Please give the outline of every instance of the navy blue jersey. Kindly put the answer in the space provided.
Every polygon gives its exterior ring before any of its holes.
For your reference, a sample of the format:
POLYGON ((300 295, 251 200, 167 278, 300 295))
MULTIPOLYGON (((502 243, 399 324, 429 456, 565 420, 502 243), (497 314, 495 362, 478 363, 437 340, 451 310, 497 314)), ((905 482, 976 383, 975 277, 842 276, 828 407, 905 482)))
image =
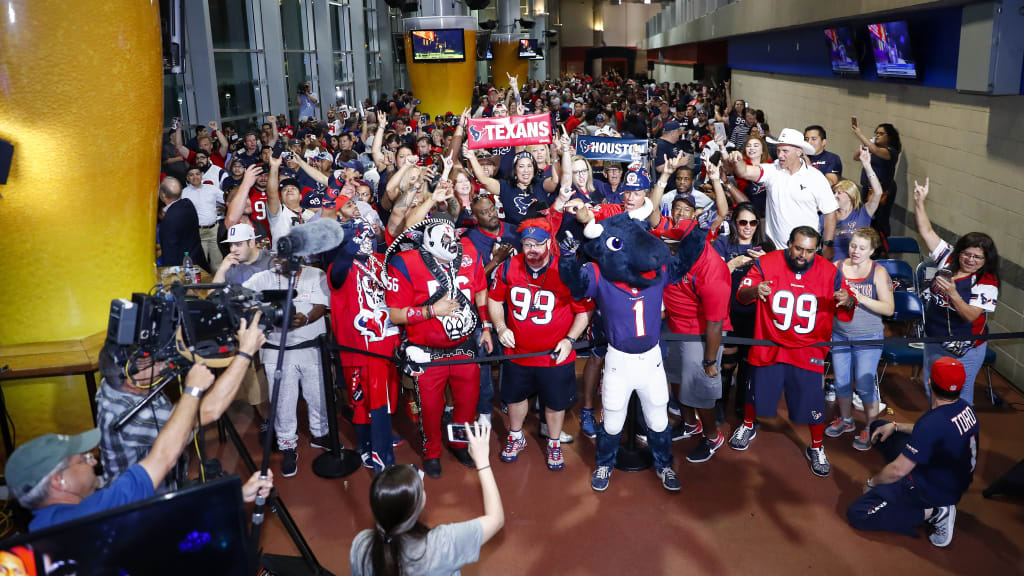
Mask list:
POLYGON ((966 401, 960 399, 953 403, 940 406, 925 413, 914 425, 910 439, 904 448, 902 454, 917 464, 911 474, 914 483, 926 500, 937 506, 956 504, 972 482, 974 470, 977 463, 979 426, 975 411, 966 401))
POLYGON ((500 198, 502 206, 503 219, 506 223, 516 226, 524 219, 529 205, 536 201, 547 202, 547 197, 542 188, 540 193, 537 192, 538 187, 531 187, 526 190, 521 189, 505 180, 500 180, 500 198))
POLYGON ((593 299, 600 310, 604 329, 607 335, 609 344, 616 349, 626 353, 637 354, 648 351, 659 343, 663 292, 669 276, 664 265, 661 269, 660 281, 644 289, 633 288, 625 284, 614 282, 602 276, 596 264, 588 263, 582 266, 582 274, 588 280, 586 296, 593 299))
MULTIPOLYGON (((732 280, 730 309, 733 313, 753 315, 756 310, 756 301, 745 305, 739 302, 736 296, 742 281, 752 264, 736 268, 731 275, 732 280)), ((749 250, 755 246, 751 244, 730 244, 728 236, 720 236, 713 242, 712 247, 723 259, 727 263, 737 256, 746 255, 749 250)))
POLYGON ((473 227, 467 230, 463 236, 471 242, 479 255, 481 260, 482 265, 486 267, 491 261, 493 248, 499 240, 503 243, 513 245, 517 250, 521 250, 520 238, 516 228, 502 222, 497 235, 492 235, 478 227, 473 227))
POLYGON ((808 155, 807 157, 811 166, 817 169, 825 175, 834 174, 838 177, 842 178, 843 165, 840 157, 833 153, 823 150, 820 155, 808 155))

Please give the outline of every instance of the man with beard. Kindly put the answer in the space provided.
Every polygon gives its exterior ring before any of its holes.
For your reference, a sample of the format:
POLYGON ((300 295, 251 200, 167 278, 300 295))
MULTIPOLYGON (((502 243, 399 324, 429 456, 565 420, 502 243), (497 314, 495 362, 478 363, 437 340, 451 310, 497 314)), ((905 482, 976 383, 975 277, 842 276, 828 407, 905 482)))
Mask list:
POLYGON ((563 470, 564 466, 560 437, 566 409, 574 402, 576 396, 575 353, 572 346, 588 327, 593 304, 591 300, 575 301, 556 270, 552 273, 551 226, 545 218, 526 219, 520 226, 524 251, 499 267, 495 275, 489 294, 489 311, 496 324, 496 334, 508 354, 551 352, 544 355, 511 360, 504 367, 502 386, 502 399, 509 407, 510 429, 506 445, 501 455, 502 462, 513 462, 527 445, 522 427, 528 412, 528 398, 538 392, 545 407, 544 419, 548 428, 547 465, 550 470, 563 470))
MULTIPOLYGON (((376 253, 376 242, 372 226, 361 218, 357 217, 342 224, 346 239, 327 269, 330 283, 332 324, 337 342, 341 345, 388 357, 392 357, 399 342, 399 328, 390 322, 385 300, 387 281, 382 256, 376 253)), ((376 475, 395 462, 392 440, 391 415, 397 406, 399 377, 396 365, 390 361, 354 352, 340 351, 340 357, 353 411, 353 420, 358 438, 358 450, 366 467, 373 468, 376 475)))
POLYGON ((269 248, 272 241, 267 203, 268 199, 266 190, 269 180, 269 176, 263 164, 246 167, 242 181, 237 191, 229 197, 227 211, 224 224, 229 228, 239 223, 248 223, 252 225, 261 241, 261 248, 269 248))
POLYGON ((822 384, 826 348, 813 346, 831 338, 834 317, 850 322, 857 302, 845 280, 828 260, 816 254, 820 236, 814 228, 800 225, 790 233, 787 249, 776 251, 757 259, 741 283, 736 296, 741 305, 757 301, 755 339, 774 341, 778 346, 752 346, 748 360, 753 369, 751 388, 744 411, 744 422, 734 432, 729 443, 735 450, 746 450, 755 435, 754 417, 775 417, 780 395, 784 390, 791 422, 809 424, 812 444, 805 451, 813 473, 821 477, 829 476, 830 466, 823 447, 825 405, 822 384))
POLYGON ((229 173, 221 167, 211 162, 210 155, 206 152, 201 150, 195 153, 195 167, 200 169, 202 173, 202 182, 219 188, 229 173))
MULTIPOLYGON (((439 219, 428 219, 413 228, 423 234, 419 249, 406 251, 387 258, 389 288, 386 298, 392 324, 405 325, 406 355, 415 364, 412 368, 421 409, 421 424, 424 443, 424 472, 433 479, 441 476, 441 427, 445 385, 450 384, 455 404, 453 423, 460 424, 475 421, 479 391, 479 364, 434 366, 429 364, 434 360, 473 358, 476 352, 469 339, 480 321, 483 327, 479 345, 488 351, 492 351, 491 328, 486 303, 487 282, 476 251, 468 240, 458 240, 452 223, 439 219)), ((465 466, 475 466, 465 442, 453 442, 451 446, 456 459, 465 466)))

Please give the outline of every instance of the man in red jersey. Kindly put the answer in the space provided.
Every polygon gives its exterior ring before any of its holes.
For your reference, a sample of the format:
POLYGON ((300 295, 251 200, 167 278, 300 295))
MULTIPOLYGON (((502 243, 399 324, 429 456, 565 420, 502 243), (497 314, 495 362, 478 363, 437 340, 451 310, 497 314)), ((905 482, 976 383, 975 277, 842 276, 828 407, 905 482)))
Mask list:
POLYGON ((575 301, 561 279, 556 265, 552 268, 551 226, 545 217, 523 220, 519 227, 523 252, 501 264, 496 273, 489 294, 489 311, 496 325, 496 334, 508 354, 544 352, 548 354, 511 360, 505 365, 502 380, 501 395, 509 410, 510 430, 506 446, 501 455, 502 462, 514 462, 527 443, 521 428, 528 412, 528 397, 539 392, 544 406, 548 432, 547 466, 551 470, 564 470, 564 461, 559 440, 566 410, 576 399, 575 353, 572 346, 588 326, 593 305, 591 301, 575 301))
MULTIPOLYGON (((386 259, 389 284, 386 299, 392 324, 405 326, 406 357, 416 364, 416 388, 421 408, 421 425, 424 442, 424 471, 432 478, 440 477, 441 427, 445 384, 450 384, 455 404, 453 423, 467 423, 475 420, 479 391, 479 364, 432 366, 432 361, 475 357, 476 351, 472 342, 467 342, 480 321, 484 323, 480 344, 490 353, 492 345, 486 302, 487 283, 480 260, 471 242, 458 240, 451 221, 440 219, 428 219, 405 232, 422 233, 422 242, 417 250, 408 250, 386 259)), ((452 451, 461 464, 475 466, 465 442, 452 442, 452 451)))
POLYGON ((252 224, 260 241, 260 248, 269 249, 271 245, 271 239, 268 208, 267 186, 269 181, 269 175, 265 165, 261 164, 255 164, 246 168, 242 181, 237 192, 231 195, 227 202, 227 208, 225 218, 225 226, 229 227, 239 223, 252 224))
POLYGON ((824 430, 824 397, 822 386, 826 348, 812 345, 831 339, 834 316, 848 322, 852 318, 856 300, 845 281, 829 261, 815 254, 821 237, 816 230, 805 225, 791 230, 787 250, 773 252, 757 260, 741 283, 736 298, 741 304, 748 304, 757 299, 755 338, 773 341, 778 346, 752 346, 748 360, 752 368, 752 398, 748 397, 742 425, 737 428, 730 439, 730 447, 744 451, 756 434, 753 424, 755 416, 774 417, 780 396, 784 389, 790 420, 795 423, 808 423, 812 442, 805 452, 813 473, 821 477, 829 476, 830 466, 822 445, 824 430))
MULTIPOLYGON (((359 216, 342 222, 346 239, 327 268, 330 289, 332 327, 338 344, 379 355, 391 357, 399 343, 399 328, 390 322, 385 298, 387 282, 382 257, 375 253, 376 239, 371 225, 359 216)), ((353 420, 358 438, 358 449, 364 465, 379 474, 385 467, 395 464, 390 414, 394 413, 397 402, 399 377, 396 365, 391 361, 354 352, 340 351, 340 357, 353 411, 353 420)))

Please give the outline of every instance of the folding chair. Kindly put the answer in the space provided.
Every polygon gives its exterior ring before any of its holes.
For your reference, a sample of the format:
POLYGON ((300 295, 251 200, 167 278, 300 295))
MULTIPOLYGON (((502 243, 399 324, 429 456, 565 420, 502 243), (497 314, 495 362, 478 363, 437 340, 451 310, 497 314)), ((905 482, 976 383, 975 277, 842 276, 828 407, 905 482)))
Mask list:
POLYGON ((887 251, 890 257, 896 254, 915 254, 922 260, 921 249, 916 239, 912 237, 902 236, 899 237, 890 237, 886 239, 887 251))

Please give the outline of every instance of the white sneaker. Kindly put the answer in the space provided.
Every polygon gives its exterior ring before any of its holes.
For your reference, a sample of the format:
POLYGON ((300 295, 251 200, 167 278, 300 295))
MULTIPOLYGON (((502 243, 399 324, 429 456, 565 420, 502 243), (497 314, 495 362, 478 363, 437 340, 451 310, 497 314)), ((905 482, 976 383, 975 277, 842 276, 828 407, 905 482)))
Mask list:
POLYGON ((945 547, 949 545, 953 536, 954 524, 956 516, 956 509, 955 504, 943 507, 939 507, 929 521, 934 527, 934 532, 929 537, 930 542, 937 547, 945 547))
MULTIPOLYGON (((863 403, 859 397, 855 394, 852 400, 852 404, 854 409, 860 411, 864 411, 863 403)), ((878 412, 880 415, 884 413, 886 409, 887 405, 883 402, 879 402, 878 412)))
MULTIPOLYGON (((559 442, 563 444, 571 444, 574 440, 574 436, 562 430, 559 436, 559 442)), ((549 438, 549 431, 546 422, 542 420, 540 423, 539 431, 539 435, 544 438, 549 438)))

